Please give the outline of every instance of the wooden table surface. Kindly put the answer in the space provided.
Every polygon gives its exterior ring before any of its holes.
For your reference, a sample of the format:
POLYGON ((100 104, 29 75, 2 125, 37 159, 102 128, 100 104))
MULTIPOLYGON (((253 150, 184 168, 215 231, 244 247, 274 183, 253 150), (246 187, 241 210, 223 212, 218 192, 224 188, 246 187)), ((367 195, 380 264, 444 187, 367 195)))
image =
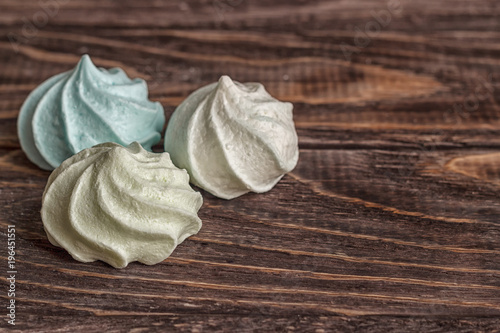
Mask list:
POLYGON ((4 0, 0 2, 0 172, 0 227, 3 289, 0 294, 2 326, 31 332, 194 331, 250 332, 254 331, 459 332, 500 331, 500 5, 498 1, 419 0, 293 1, 206 0, 166 1, 53 0, 37 1, 4 0), (171 257, 154 267, 135 263, 120 271, 100 262, 82 264, 48 242, 40 219, 41 195, 49 174, 29 162, 20 148, 16 132, 16 120, 20 106, 30 91, 50 76, 73 68, 83 53, 89 53, 96 64, 103 67, 122 67, 132 77, 142 77, 149 83, 151 99, 163 103, 167 118, 190 92, 227 74, 239 82, 261 81, 276 98, 294 103, 294 119, 299 136, 300 156, 298 166, 267 194, 249 194, 227 202, 202 191, 204 202, 199 214, 204 223, 200 232, 180 245, 171 257), (16 326, 7 325, 7 225, 16 226, 16 326))

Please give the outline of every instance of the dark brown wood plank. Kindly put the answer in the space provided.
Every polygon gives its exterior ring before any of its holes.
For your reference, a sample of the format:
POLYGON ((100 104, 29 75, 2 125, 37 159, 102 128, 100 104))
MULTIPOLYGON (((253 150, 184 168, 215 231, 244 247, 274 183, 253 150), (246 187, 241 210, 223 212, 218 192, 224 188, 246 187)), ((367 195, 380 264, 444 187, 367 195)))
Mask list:
MULTIPOLYGON (((500 155, 500 6, 494 1, 401 1, 385 27, 360 44, 357 31, 376 21, 373 15, 388 10, 388 1, 198 1, 71 1, 49 2, 5 0, 0 5, 0 105, 0 238, 6 241, 8 225, 16 224, 17 273, 16 278, 16 330, 48 332, 103 331, 260 331, 451 332, 498 332, 500 325, 500 155), (21 151, 16 132, 17 112, 30 91, 50 76, 72 68, 82 53, 89 53, 98 66, 124 68, 130 76, 147 79, 151 98, 164 104, 167 118, 189 93, 225 73, 240 81, 261 81, 275 97, 293 102, 301 156, 298 166, 268 194, 249 194, 228 202, 203 192, 202 230, 179 246, 171 257, 154 267, 134 263, 120 271, 100 262, 85 264, 74 261, 64 250, 53 247, 46 238, 40 216, 41 196, 49 173, 31 164, 21 151), (45 24, 35 24, 44 14, 50 16, 45 24), (31 31, 26 22, 36 25, 31 31)), ((0 256, 6 267, 7 249, 0 256)), ((9 300, 5 292, 0 298, 6 305, 9 300)), ((7 287, 6 272, 0 276, 7 287)))

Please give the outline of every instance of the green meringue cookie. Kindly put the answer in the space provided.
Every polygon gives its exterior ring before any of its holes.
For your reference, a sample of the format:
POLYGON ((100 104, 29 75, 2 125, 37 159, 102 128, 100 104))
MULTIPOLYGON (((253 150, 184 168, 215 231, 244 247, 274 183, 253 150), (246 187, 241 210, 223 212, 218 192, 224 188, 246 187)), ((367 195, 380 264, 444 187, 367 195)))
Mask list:
POLYGON ((296 166, 299 154, 297 134, 294 127, 291 103, 279 101, 271 96, 260 83, 239 83, 226 76, 222 76, 218 82, 201 88, 192 93, 175 111, 170 119, 166 130, 164 143, 165 151, 169 152, 173 161, 178 167, 186 169, 190 174, 192 183, 221 198, 231 199, 251 191, 261 193, 269 190, 288 172, 296 166))
POLYGON ((160 103, 149 101, 147 85, 143 79, 129 79, 124 71, 118 68, 108 70, 95 67, 88 55, 84 55, 73 70, 59 74, 45 81, 30 94, 22 106, 18 119, 18 134, 22 148, 30 160, 41 168, 47 170, 55 169, 64 160, 83 149, 105 142, 115 142, 126 146, 134 141, 138 141, 148 150, 161 139, 160 133, 165 122, 164 110, 160 103))
POLYGON ((197 213, 202 204, 202 195, 190 188, 188 172, 174 166, 167 153, 158 154, 145 151, 139 143, 135 142, 126 147, 113 143, 105 143, 84 150, 63 162, 50 176, 43 195, 41 214, 45 231, 51 243, 67 250, 75 260, 84 262, 103 261, 116 268, 126 267, 130 262, 138 261, 148 265, 159 263, 169 256, 176 247, 188 237, 198 232, 202 225, 197 213))

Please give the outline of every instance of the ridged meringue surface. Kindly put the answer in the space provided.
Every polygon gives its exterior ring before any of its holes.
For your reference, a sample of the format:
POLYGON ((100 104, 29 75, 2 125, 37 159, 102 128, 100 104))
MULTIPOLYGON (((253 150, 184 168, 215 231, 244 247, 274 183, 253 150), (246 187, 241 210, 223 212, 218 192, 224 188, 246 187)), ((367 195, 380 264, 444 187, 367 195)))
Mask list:
POLYGON ((45 230, 51 244, 65 248, 75 260, 86 262, 101 260, 117 268, 122 268, 135 261, 150 265, 160 262, 169 256, 177 245, 201 229, 201 221, 196 214, 203 203, 201 195, 189 186, 189 176, 187 172, 174 166, 167 153, 158 154, 145 151, 139 143, 135 142, 126 147, 113 143, 105 143, 84 150, 63 162, 50 176, 43 195, 41 214, 45 230))
POLYGON ((114 142, 124 145, 137 141, 147 149, 160 140, 160 134, 165 121, 164 111, 160 103, 148 101, 148 90, 145 81, 137 78, 132 80, 120 68, 105 69, 95 67, 88 55, 84 55, 74 69, 50 78, 39 86, 28 96, 21 109, 18 119, 18 134, 22 148, 30 160, 41 168, 47 170, 55 169, 64 160, 83 149, 105 142, 114 142))
POLYGON ((281 102, 271 96, 260 83, 239 83, 226 76, 222 76, 218 82, 205 86, 194 92, 176 109, 169 122, 165 135, 165 151, 169 152, 173 161, 178 167, 188 169, 192 183, 221 198, 232 199, 250 191, 261 193, 270 190, 285 174, 294 168, 298 160, 298 141, 292 114, 293 104, 286 102, 281 102))

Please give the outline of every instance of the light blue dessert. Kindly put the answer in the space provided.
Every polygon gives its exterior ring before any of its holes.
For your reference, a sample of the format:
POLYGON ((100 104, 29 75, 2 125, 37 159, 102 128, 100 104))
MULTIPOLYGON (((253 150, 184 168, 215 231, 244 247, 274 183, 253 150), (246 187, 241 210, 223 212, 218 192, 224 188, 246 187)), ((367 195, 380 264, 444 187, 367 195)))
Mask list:
POLYGON ((125 146, 137 140, 146 150, 151 150, 151 146, 157 143, 161 137, 160 133, 165 123, 164 111, 160 103, 148 100, 148 91, 146 82, 138 78, 132 80, 119 68, 105 69, 95 67, 88 55, 84 55, 73 70, 51 77, 40 85, 28 96, 21 109, 18 119, 18 134, 22 148, 30 160, 42 169, 51 170, 57 167, 66 159, 82 150, 103 142, 114 142, 125 146))

